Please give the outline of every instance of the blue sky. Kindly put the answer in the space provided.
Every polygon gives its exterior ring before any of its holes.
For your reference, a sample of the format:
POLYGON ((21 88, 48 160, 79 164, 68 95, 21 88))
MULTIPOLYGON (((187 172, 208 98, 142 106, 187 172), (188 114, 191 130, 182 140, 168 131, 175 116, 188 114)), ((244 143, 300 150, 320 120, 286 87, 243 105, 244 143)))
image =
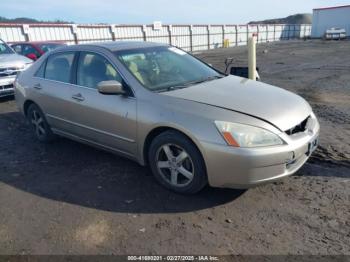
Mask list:
POLYGON ((161 21, 168 24, 173 23, 202 23, 209 24, 222 23, 233 24, 246 23, 253 20, 257 20, 283 17, 297 13, 311 13, 313 8, 350 4, 350 0, 251 0, 242 1, 232 0, 147 0, 143 1, 139 0, 42 0, 1 0, 0 9, 0 16, 11 18, 20 17, 29 17, 41 20, 51 20, 58 19, 72 21, 79 23, 105 23, 128 24, 151 23, 154 21, 161 21))

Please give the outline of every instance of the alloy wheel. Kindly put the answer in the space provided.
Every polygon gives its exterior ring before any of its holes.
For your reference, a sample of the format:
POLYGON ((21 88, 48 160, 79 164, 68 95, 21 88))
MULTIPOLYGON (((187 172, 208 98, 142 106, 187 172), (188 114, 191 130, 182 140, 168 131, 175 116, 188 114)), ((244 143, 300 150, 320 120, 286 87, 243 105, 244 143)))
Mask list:
POLYGON ((156 154, 156 164, 159 172, 165 181, 171 185, 177 187, 182 187, 186 186, 191 183, 194 177, 194 165, 192 160, 189 154, 182 148, 174 144, 166 144, 161 146, 158 150, 156 154))
POLYGON ((31 113, 31 124, 33 125, 35 133, 36 133, 37 137, 41 138, 45 136, 46 134, 44 123, 44 120, 39 112, 35 110, 34 109, 31 113))

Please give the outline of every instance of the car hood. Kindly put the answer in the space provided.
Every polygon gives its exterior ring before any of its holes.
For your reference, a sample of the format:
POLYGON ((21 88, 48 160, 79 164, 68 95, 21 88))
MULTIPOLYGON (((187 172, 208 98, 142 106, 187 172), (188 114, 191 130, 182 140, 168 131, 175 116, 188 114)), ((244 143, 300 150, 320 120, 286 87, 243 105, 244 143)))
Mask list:
POLYGON ((24 56, 20 55, 13 53, 15 54, 1 54, 0 57, 0 68, 9 67, 20 67, 26 64, 34 62, 30 59, 24 56))
POLYGON ((186 88, 162 93, 161 94, 174 97, 193 101, 234 111, 252 116, 266 121, 283 131, 285 131, 300 123, 310 115, 312 110, 308 103, 304 99, 297 95, 283 89, 271 85, 234 76, 228 76, 224 78, 203 83, 186 88))

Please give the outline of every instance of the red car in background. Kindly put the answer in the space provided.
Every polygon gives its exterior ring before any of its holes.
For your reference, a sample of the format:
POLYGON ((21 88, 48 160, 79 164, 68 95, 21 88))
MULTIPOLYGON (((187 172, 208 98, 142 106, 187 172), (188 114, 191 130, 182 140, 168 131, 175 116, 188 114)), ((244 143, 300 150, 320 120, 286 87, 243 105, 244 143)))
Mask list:
POLYGON ((65 44, 58 42, 23 42, 19 43, 15 43, 10 46, 15 50, 15 52, 19 54, 27 57, 35 61, 36 60, 45 53, 56 48, 61 46, 65 46, 65 44))

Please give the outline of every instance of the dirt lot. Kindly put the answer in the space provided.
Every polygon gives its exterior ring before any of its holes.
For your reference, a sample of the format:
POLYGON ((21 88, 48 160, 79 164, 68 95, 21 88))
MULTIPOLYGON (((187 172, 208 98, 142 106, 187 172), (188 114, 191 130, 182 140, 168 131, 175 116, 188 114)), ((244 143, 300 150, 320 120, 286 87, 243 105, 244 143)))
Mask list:
MULTIPOLYGON (((197 196, 182 196, 168 192, 156 183, 147 169, 125 159, 62 138, 50 145, 39 144, 33 138, 23 118, 18 112, 12 100, 0 99, 0 254, 230 254, 350 254, 350 42, 335 42, 307 41, 258 45, 258 63, 263 81, 283 87, 301 95, 309 101, 320 120, 322 130, 320 147, 310 161, 297 174, 279 182, 244 191, 207 188, 197 196)), ((225 57, 233 56, 245 63, 246 51, 244 47, 215 50, 197 55, 217 67, 222 69, 225 57)))

